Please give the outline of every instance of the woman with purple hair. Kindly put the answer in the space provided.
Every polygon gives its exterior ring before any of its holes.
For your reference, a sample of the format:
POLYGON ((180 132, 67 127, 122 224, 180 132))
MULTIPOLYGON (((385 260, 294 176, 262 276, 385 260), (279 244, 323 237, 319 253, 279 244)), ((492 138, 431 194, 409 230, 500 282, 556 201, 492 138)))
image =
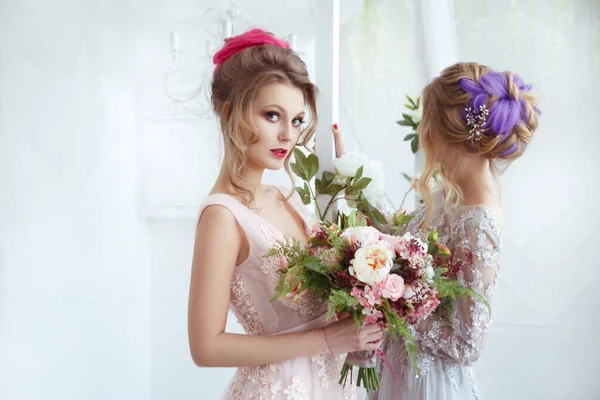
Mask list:
MULTIPOLYGON (((539 109, 530 87, 512 72, 495 72, 483 65, 475 63, 459 63, 447 68, 423 90, 423 117, 419 128, 420 138, 426 161, 419 188, 425 204, 415 211, 415 217, 408 225, 405 231, 425 240, 430 229, 438 229, 439 241, 453 251, 458 266, 457 279, 491 302, 498 277, 500 254, 502 246, 502 217, 499 186, 496 176, 524 153, 538 124, 539 109), (438 187, 432 192, 427 183, 436 174, 438 187)), ((482 351, 484 335, 491 323, 490 315, 484 303, 474 298, 466 297, 457 299, 449 318, 447 309, 440 308, 432 315, 411 327, 419 352, 416 371, 411 365, 403 341, 385 341, 383 347, 392 369, 382 368, 381 384, 378 393, 372 393, 371 398, 380 399, 425 400, 483 400, 483 394, 471 365, 477 361, 482 351)))

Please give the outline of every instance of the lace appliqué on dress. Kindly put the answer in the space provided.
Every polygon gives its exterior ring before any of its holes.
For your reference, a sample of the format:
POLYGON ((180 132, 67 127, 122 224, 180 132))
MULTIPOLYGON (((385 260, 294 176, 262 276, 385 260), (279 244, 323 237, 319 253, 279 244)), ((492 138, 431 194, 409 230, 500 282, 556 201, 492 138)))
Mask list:
POLYGON ((276 363, 252 367, 242 367, 238 369, 231 384, 224 398, 228 400, 250 399, 253 400, 310 400, 308 393, 308 386, 305 380, 298 376, 294 376, 291 383, 284 388, 281 379, 276 379, 281 370, 281 365, 276 363), (249 389, 249 393, 245 393, 245 389, 249 389))
POLYGON ((229 389, 224 398, 228 400, 236 400, 244 398, 244 388, 248 385, 251 389, 248 398, 259 400, 273 400, 280 399, 280 395, 282 391, 282 384, 280 380, 275 380, 273 375, 282 369, 279 364, 268 364, 255 367, 242 367, 237 370, 229 389))
POLYGON ((312 357, 312 362, 318 366, 318 375, 321 381, 321 387, 328 389, 333 384, 337 385, 340 377, 340 372, 344 363, 346 356, 342 355, 320 354, 312 357))
POLYGON ((235 267, 232 279, 230 295, 231 308, 238 321, 243 328, 246 334, 255 335, 264 334, 264 330, 257 312, 239 271, 239 267, 235 267))
POLYGON ((468 373, 471 386, 473 394, 474 399, 476 400, 480 400, 482 395, 478 385, 474 376, 473 375, 473 371, 469 369, 468 373))
MULTIPOLYGON (((450 323, 440 315, 434 314, 428 317, 433 320, 425 332, 419 332, 413 327, 409 327, 417 340, 419 349, 417 363, 421 376, 426 375, 438 358, 443 360, 448 372, 448 377, 453 387, 457 387, 457 369, 462 365, 469 365, 478 358, 483 337, 491 323, 486 306, 481 301, 474 301, 466 305, 469 323, 465 324, 455 307, 450 323)), ((486 281, 484 271, 489 268, 499 269, 500 250, 502 246, 499 226, 494 213, 486 208, 473 208, 453 218, 446 218, 443 214, 433 217, 432 226, 440 231, 440 242, 460 251, 473 258, 474 265, 470 272, 472 276, 466 281, 464 271, 459 272, 458 281, 482 295, 488 297, 492 295, 496 286, 497 274, 486 281)), ((426 208, 421 206, 414 214, 415 218, 407 225, 407 231, 417 237, 426 238, 428 231, 420 229, 419 225, 425 216, 426 208)), ((400 371, 396 371, 398 375, 403 375, 410 365, 408 356, 403 346, 398 346, 399 350, 395 356, 400 371)), ((477 399, 478 388, 473 386, 474 395, 477 399)))
POLYGON ((287 395, 286 400, 310 400, 308 396, 308 389, 306 384, 299 376, 295 376, 292 381, 292 385, 282 392, 285 395, 287 395))

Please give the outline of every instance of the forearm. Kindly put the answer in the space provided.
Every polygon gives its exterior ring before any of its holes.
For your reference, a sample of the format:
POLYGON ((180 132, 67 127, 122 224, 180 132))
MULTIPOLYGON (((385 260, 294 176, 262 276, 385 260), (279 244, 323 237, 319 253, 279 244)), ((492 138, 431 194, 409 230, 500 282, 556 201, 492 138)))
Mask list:
POLYGON ((203 346, 199 346, 195 352, 192 348, 192 357, 198 366, 219 367, 237 367, 262 365, 301 357, 321 354, 329 352, 322 328, 308 331, 269 336, 222 333, 203 346))

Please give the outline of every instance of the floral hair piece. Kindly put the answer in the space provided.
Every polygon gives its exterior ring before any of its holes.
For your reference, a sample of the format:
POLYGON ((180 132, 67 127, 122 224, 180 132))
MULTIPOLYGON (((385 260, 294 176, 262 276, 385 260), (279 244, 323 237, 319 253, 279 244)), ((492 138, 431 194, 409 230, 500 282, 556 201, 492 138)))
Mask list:
POLYGON ((484 132, 484 127, 486 124, 488 114, 489 116, 489 111, 485 104, 479 105, 479 111, 477 112, 470 107, 465 107, 466 115, 466 121, 467 125, 471 128, 469 132, 469 140, 479 141, 484 132))

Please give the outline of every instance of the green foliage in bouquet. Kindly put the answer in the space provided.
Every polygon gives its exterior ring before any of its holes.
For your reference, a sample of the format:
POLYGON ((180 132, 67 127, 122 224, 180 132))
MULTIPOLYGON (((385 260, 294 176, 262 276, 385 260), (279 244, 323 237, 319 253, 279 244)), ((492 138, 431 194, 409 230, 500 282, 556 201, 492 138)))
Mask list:
MULTIPOLYGON (((316 177, 319 169, 319 161, 317 156, 313 154, 305 155, 298 147, 294 151, 295 162, 290 164, 292 171, 304 181, 302 186, 297 186, 296 189, 305 205, 314 202, 319 218, 324 221, 328 211, 333 204, 341 199, 349 200, 354 204, 356 209, 376 227, 380 227, 386 223, 386 219, 380 211, 366 199, 363 192, 372 181, 370 177, 363 177, 363 167, 358 168, 354 177, 346 177, 344 183, 337 182, 335 174, 324 170, 320 178, 316 177), (332 197, 322 211, 316 199, 320 195, 327 195, 332 197), (315 188, 313 191, 310 182, 315 177, 315 188)), ((347 217, 338 212, 334 221, 343 229, 349 226, 347 217)))

